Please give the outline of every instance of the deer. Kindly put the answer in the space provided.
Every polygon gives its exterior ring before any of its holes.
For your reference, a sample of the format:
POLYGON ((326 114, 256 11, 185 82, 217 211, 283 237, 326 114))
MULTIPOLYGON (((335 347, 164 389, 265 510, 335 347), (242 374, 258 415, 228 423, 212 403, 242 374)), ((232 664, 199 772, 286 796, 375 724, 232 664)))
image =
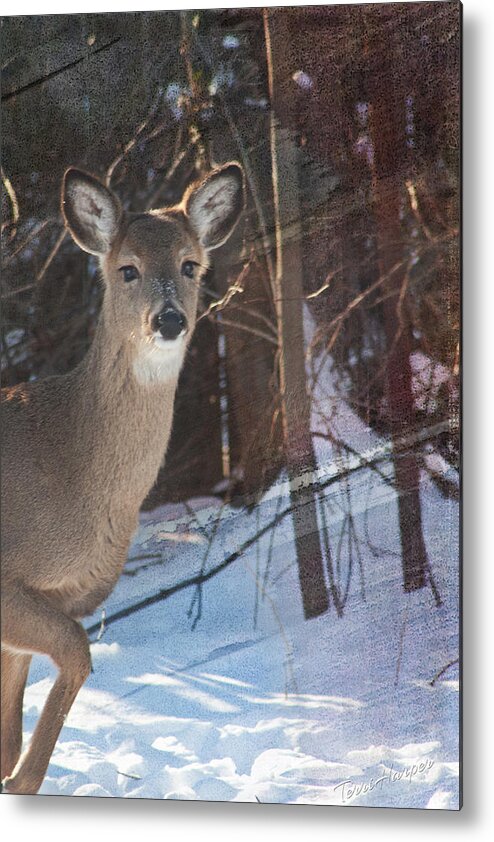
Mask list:
POLYGON ((244 179, 241 165, 232 161, 216 168, 187 188, 179 204, 139 213, 126 211, 114 192, 94 176, 73 167, 64 172, 60 203, 65 226, 79 248, 97 257, 103 288, 102 304, 91 344, 83 360, 69 372, 2 389, 1 676, 1 779, 3 792, 35 795, 43 781, 62 726, 79 691, 92 670, 88 637, 81 622, 108 597, 120 576, 138 521, 139 511, 164 462, 172 426, 174 402, 179 376, 197 319, 201 282, 210 262, 210 253, 228 240, 244 209, 244 179), (58 669, 27 749, 22 753, 23 697, 31 660, 34 654, 47 655, 58 669))

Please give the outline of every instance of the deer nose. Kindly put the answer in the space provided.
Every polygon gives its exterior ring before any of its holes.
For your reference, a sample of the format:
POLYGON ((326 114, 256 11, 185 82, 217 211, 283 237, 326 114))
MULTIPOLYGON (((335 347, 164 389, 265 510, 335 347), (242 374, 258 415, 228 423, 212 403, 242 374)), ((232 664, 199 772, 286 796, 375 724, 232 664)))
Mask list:
POLYGON ((185 332, 187 325, 187 321, 183 313, 172 307, 167 307, 155 316, 155 320, 154 329, 158 331, 165 340, 174 340, 180 335, 185 332))

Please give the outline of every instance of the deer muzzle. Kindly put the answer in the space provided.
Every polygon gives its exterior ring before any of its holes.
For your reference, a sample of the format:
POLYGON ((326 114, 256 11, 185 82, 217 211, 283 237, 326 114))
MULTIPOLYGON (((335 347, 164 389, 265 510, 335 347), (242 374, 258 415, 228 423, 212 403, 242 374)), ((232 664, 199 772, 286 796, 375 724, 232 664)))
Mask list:
POLYGON ((154 317, 154 329, 159 332, 163 339, 168 341, 172 341, 185 334, 187 327, 187 320, 184 314, 173 306, 167 306, 159 313, 154 317))

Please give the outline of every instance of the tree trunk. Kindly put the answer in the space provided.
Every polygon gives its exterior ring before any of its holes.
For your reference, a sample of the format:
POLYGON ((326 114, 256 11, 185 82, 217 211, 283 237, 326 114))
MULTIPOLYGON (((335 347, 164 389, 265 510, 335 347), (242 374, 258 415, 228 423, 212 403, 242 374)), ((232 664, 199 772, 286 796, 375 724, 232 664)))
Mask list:
MULTIPOLYGON (((297 164, 297 149, 289 131, 281 128, 272 110, 270 130, 276 245, 276 263, 273 292, 276 310, 279 350, 279 383, 285 456, 290 483, 291 502, 294 507, 293 521, 298 568, 305 618, 311 618, 324 613, 329 606, 319 534, 316 496, 310 484, 301 488, 300 477, 302 471, 314 476, 317 468, 310 428, 311 407, 306 388, 305 353, 304 347, 302 261, 300 237, 300 207, 297 164)), ((270 21, 277 14, 265 8, 264 16, 270 99, 273 104, 275 87, 274 67, 278 66, 277 55, 287 49, 286 36, 280 15, 275 18, 275 25, 270 31, 270 21)))
MULTIPOLYGON (((372 32, 372 57, 369 63, 369 88, 371 111, 370 125, 373 148, 373 196, 378 248, 378 263, 381 276, 389 275, 383 307, 384 326, 387 346, 387 388, 388 410, 393 442, 413 430, 415 418, 410 357, 412 346, 411 328, 402 299, 406 281, 406 256, 400 218, 403 177, 405 162, 405 102, 393 60, 392 42, 384 41, 382 30, 377 25, 372 32)), ((429 566, 423 535, 419 489, 420 479, 419 466, 414 451, 399 453, 396 447, 394 455, 395 485, 397 494, 401 542, 404 589, 410 591, 424 587, 429 566)))

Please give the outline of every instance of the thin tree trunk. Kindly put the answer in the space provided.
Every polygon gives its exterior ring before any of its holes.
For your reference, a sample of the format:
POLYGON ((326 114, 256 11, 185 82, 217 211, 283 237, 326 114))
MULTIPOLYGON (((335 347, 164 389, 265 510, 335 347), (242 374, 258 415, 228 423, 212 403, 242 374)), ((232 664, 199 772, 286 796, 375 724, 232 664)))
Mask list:
POLYGON ((181 43, 180 50, 184 63, 189 87, 189 95, 187 105, 188 134, 191 142, 195 145, 196 155, 196 167, 198 174, 205 175, 211 168, 211 160, 209 144, 209 140, 205 135, 203 122, 201 116, 202 108, 208 100, 209 94, 206 82, 207 77, 201 62, 194 54, 192 31, 192 19, 195 13, 185 10, 180 12, 181 43))
MULTIPOLYGON (((385 42, 382 33, 377 27, 372 36, 372 57, 369 63, 369 89, 371 105, 371 136, 373 147, 373 196, 378 248, 378 263, 381 276, 387 275, 401 260, 401 268, 392 273, 388 285, 388 296, 383 305, 384 326, 387 346, 387 390, 389 418, 392 431, 393 442, 413 429, 415 417, 410 356, 412 345, 411 327, 406 315, 406 308, 402 306, 407 281, 403 235, 400 219, 405 152, 405 102, 394 71, 392 42, 385 42)), ((411 450, 406 453, 394 453, 395 486, 397 494, 401 542, 404 589, 409 592, 425 586, 429 566, 423 534, 419 488, 420 482, 419 467, 415 453, 411 450)))
MULTIPOLYGON (((300 204, 298 184, 297 149, 289 131, 281 128, 272 109, 270 128, 276 245, 276 265, 273 294, 275 302, 279 345, 279 380, 285 456, 290 482, 290 497, 294 507, 293 520, 298 568, 305 618, 311 618, 324 613, 329 606, 319 534, 316 495, 311 487, 299 488, 298 479, 302 471, 315 471, 317 467, 310 429, 310 401, 306 387, 303 310, 302 261, 300 235, 292 232, 300 225, 300 204), (291 228, 290 240, 283 236, 291 228)), ((273 104, 275 87, 274 68, 277 64, 276 56, 286 49, 286 33, 279 29, 280 16, 271 32, 270 21, 276 13, 264 8, 264 18, 270 99, 273 104)))
MULTIPOLYGON (((143 505, 143 509, 151 509, 165 501, 186 499, 191 495, 208 494, 223 478, 218 341, 218 331, 216 325, 204 321, 198 323, 181 377, 174 412, 174 422, 165 465, 161 469, 156 483, 143 505)), ((187 103, 187 128, 190 140, 194 143, 196 168, 197 173, 206 173, 210 167, 209 138, 203 136, 200 120, 201 109, 207 92, 203 82, 201 87, 200 81, 203 77, 196 66, 191 35, 191 12, 180 12, 181 32, 181 52, 190 88, 190 98, 187 103)))

